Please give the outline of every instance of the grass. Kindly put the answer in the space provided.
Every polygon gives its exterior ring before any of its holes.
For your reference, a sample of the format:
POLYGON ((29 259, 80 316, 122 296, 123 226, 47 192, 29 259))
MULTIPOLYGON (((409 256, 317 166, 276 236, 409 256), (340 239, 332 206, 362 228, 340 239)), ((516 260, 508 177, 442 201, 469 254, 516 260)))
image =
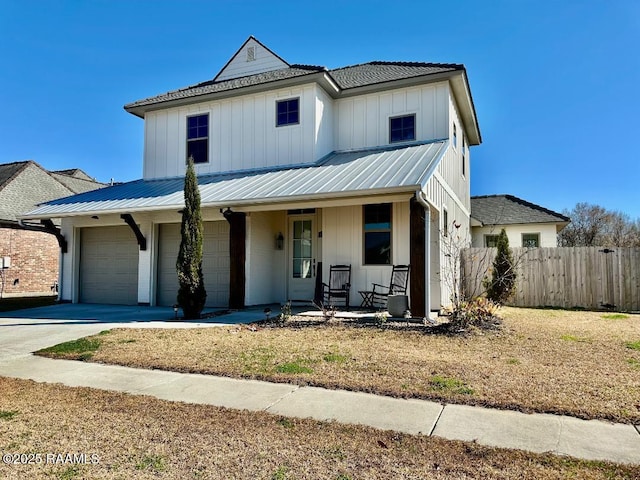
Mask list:
POLYGON ((430 378, 428 382, 431 387, 435 390, 440 391, 446 391, 457 394, 468 395, 473 395, 474 391, 466 386, 463 382, 457 379, 451 378, 447 378, 436 375, 430 378))
POLYGON ((12 311, 31 308, 53 305, 57 302, 57 296, 36 296, 34 297, 12 297, 0 299, 0 312, 12 311))
POLYGON ((27 478, 35 480, 98 478, 107 480, 124 479, 272 479, 390 479, 485 479, 489 478, 542 480, 568 478, 591 480, 640 478, 640 466, 624 466, 603 462, 589 462, 546 454, 537 454, 486 447, 470 442, 449 441, 436 437, 414 436, 360 426, 274 416, 261 412, 234 411, 211 406, 170 402, 147 397, 0 377, 0 411, 16 410, 22 413, 10 422, 0 422, 0 451, 19 453, 42 452, 80 452, 99 455, 99 463, 75 465, 0 465, 0 478, 27 478))
MULTIPOLYGON (((291 318, 287 327, 266 328, 228 327, 223 328, 159 330, 143 329, 113 329, 110 334, 89 338, 101 342, 90 361, 140 367, 300 384, 438 401, 533 412, 564 414, 589 419, 604 419, 618 422, 640 424, 640 386, 636 361, 640 363, 640 315, 631 315, 614 323, 602 320, 602 312, 504 308, 500 312, 504 319, 502 331, 469 336, 430 335, 425 327, 396 328, 391 326, 361 328, 348 324, 302 326, 299 319, 291 318)), ((61 358, 77 358, 78 354, 49 353, 44 354, 61 358)))
POLYGON ((41 350, 35 353, 43 355, 47 355, 84 361, 90 360, 95 352, 98 350, 102 342, 98 337, 102 334, 97 334, 99 335, 91 339, 83 338, 58 344, 41 350))
POLYGON ((628 349, 631 349, 640 351, 640 341, 636 341, 638 342, 626 342, 625 344, 628 349))
POLYGON ((629 315, 620 313, 615 313, 613 314, 606 314, 602 315, 602 318, 607 319, 617 320, 624 319, 628 319, 629 317, 629 315))
POLYGON ((0 410, 0 420, 10 420, 14 418, 18 413, 17 411, 10 411, 0 410))

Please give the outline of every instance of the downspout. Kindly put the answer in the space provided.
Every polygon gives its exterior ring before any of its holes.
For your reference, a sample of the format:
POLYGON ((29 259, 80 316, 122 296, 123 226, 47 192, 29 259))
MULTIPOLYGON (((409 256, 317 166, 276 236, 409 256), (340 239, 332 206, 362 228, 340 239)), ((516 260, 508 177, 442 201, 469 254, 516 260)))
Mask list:
POLYGON ((430 237, 431 230, 430 226, 431 220, 430 206, 424 197, 421 189, 418 189, 415 194, 415 197, 418 202, 425 210, 425 260, 424 258, 425 266, 424 299, 425 299, 425 315, 428 321, 431 310, 431 291, 430 287, 431 279, 431 260, 430 237))

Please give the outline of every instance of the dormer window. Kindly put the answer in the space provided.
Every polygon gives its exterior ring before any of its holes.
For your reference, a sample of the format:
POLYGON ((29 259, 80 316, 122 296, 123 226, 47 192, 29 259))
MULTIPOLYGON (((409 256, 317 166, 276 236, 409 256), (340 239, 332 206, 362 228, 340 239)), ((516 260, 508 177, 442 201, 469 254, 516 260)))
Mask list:
POLYGON ((294 98, 276 102, 276 126, 278 127, 290 125, 299 124, 299 98, 294 98))
POLYGON ((412 141, 416 139, 415 130, 415 115, 407 115, 405 116, 393 117, 389 119, 390 130, 389 143, 412 141))
POLYGON ((192 156, 195 164, 208 162, 208 145, 209 123, 209 114, 203 114, 187 117, 187 150, 186 161, 192 156))

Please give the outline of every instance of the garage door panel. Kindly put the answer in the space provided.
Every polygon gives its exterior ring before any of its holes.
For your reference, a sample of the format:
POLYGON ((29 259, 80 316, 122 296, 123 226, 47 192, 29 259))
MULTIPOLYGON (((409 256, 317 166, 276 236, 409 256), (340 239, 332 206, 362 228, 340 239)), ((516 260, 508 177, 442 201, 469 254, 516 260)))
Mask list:
MULTIPOLYGON (((226 221, 204 222, 203 227, 203 274, 207 296, 206 305, 210 307, 224 307, 228 305, 229 293, 229 227, 226 221)), ((181 239, 180 230, 180 224, 161 224, 159 228, 159 239, 157 269, 157 304, 165 306, 173 305, 176 301, 178 286, 176 264, 181 239)))
POLYGON ((134 234, 127 225, 116 227, 104 227, 84 228, 81 232, 80 287, 80 301, 84 303, 99 303, 137 305, 138 281, 138 262, 139 248, 134 234))

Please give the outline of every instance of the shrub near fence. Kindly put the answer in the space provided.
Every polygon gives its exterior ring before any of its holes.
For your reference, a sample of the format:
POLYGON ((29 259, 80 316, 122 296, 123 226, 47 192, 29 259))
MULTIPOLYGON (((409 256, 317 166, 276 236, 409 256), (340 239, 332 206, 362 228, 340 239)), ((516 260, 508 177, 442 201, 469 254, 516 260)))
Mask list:
MULTIPOLYGON (((512 248, 517 271, 516 292, 508 303, 509 305, 527 307, 540 307, 545 306, 567 308, 606 309, 621 311, 640 311, 640 248, 596 247, 557 247, 555 248, 512 248)), ((485 276, 489 276, 496 249, 478 248, 470 248, 462 251, 461 266, 465 292, 472 296, 477 295, 483 291, 482 281, 485 276)))

